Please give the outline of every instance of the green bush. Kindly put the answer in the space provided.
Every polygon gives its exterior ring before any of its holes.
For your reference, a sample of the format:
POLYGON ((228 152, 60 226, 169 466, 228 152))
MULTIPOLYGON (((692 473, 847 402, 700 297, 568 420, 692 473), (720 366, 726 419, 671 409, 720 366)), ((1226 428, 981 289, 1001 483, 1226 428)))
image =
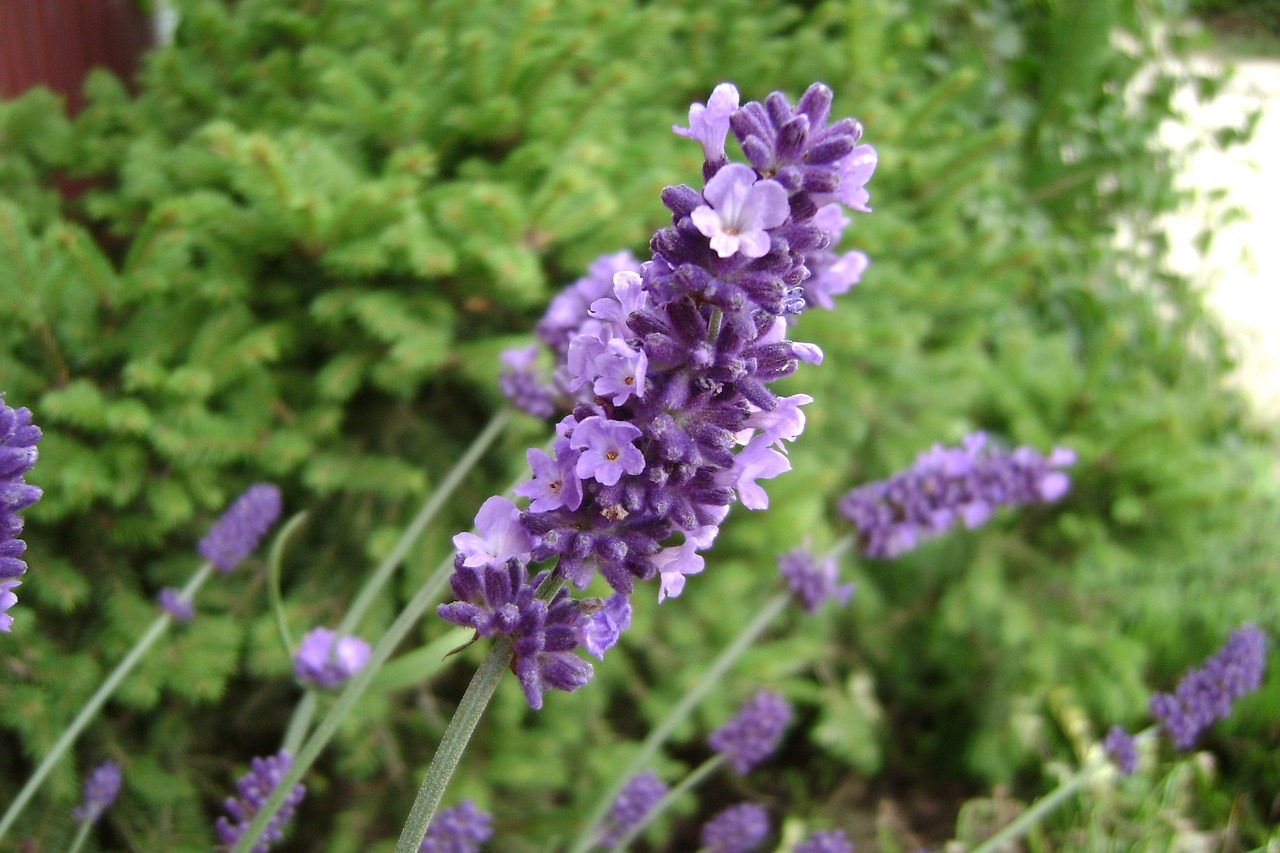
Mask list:
MULTIPOLYGON (((46 430, 33 480, 46 495, 27 515, 30 565, 0 687, 0 799, 6 799, 150 618, 153 593, 191 571, 191 545, 224 504, 249 482, 269 478, 314 519, 286 560, 286 612, 296 626, 334 622, 374 559, 498 404, 496 351, 525 337, 549 297, 599 253, 642 248, 667 215, 657 198, 662 185, 696 181, 700 152, 668 130, 721 79, 753 98, 823 80, 837 91, 836 113, 858 115, 880 155, 871 216, 858 219, 851 239, 874 264, 836 313, 804 315, 801 337, 821 343, 828 360, 790 383, 817 398, 788 476, 770 484, 771 511, 728 526, 702 577, 661 609, 640 594, 633 630, 587 688, 532 715, 511 686, 500 691, 449 797, 474 796, 499 814, 494 850, 554 850, 641 733, 672 704, 776 582, 771 559, 805 530, 824 546, 845 531, 832 506, 844 489, 908 465, 918 451, 981 427, 1009 442, 1072 446, 1081 458, 1066 502, 937 542, 892 565, 862 561, 850 568, 860 587, 851 610, 786 627, 739 665, 742 681, 680 730, 668 764, 700 758, 701 736, 757 685, 777 686, 800 704, 809 739, 760 791, 797 815, 845 820, 849 778, 954 813, 961 799, 1002 783, 1040 791, 1045 757, 1071 754, 1052 699, 1067 690, 1098 727, 1144 719, 1146 695, 1204 657, 1244 619, 1276 628, 1274 451, 1245 425, 1242 402, 1223 388, 1227 348, 1187 282, 1160 271, 1161 244, 1150 219, 1176 205, 1174 154, 1156 145, 1157 125, 1173 115, 1174 70, 1135 85, 1156 54, 1149 3, 859 0, 811 3, 420 2, 193 0, 184 6, 177 44, 149 55, 135 97, 105 74, 90 80, 88 109, 69 122, 54 99, 37 91, 0 109, 0 386, 46 430), (1115 49, 1114 31, 1131 33, 1133 50, 1115 49)), ((201 617, 135 674, 21 827, 29 835, 51 834, 78 795, 77 771, 99 757, 128 755, 125 793, 103 837, 122 850, 208 849, 212 814, 247 758, 273 752, 297 694, 255 571, 243 568, 201 598, 201 617)), ((455 666, 436 684, 366 698, 330 756, 312 772, 294 836, 302 849, 357 850, 396 832, 470 668, 455 666)), ((1275 686, 1213 740, 1225 770, 1189 820, 1222 827, 1239 793, 1245 832, 1260 838, 1277 777, 1272 754, 1275 686)), ((544 441, 545 426, 524 421, 409 559, 402 589, 386 595, 361 633, 373 638, 486 497, 522 471, 524 447, 544 441)), ((1174 27, 1175 54, 1191 47, 1174 27)))

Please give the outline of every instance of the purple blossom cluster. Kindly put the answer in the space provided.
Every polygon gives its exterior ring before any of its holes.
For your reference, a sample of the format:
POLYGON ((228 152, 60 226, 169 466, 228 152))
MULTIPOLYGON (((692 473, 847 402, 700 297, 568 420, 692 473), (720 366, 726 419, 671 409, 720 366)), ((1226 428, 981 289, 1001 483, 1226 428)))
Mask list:
POLYGON ((794 853, 854 853, 854 847, 845 834, 838 829, 833 831, 816 831, 795 847, 794 853))
POLYGON ((854 584, 839 585, 836 559, 828 557, 819 561, 804 548, 796 548, 779 556, 779 570, 795 601, 799 603, 807 613, 814 614, 827 600, 834 600, 842 606, 848 602, 854 591, 854 584))
POLYGON ((744 703, 737 713, 710 736, 708 743, 713 750, 726 758, 728 764, 738 773, 744 776, 774 751, 792 715, 791 707, 781 695, 762 689, 751 699, 744 703))
POLYGON ((176 620, 180 622, 190 622, 194 617, 193 603, 189 597, 183 596, 180 590, 170 587, 166 587, 161 589, 157 595, 157 602, 163 610, 176 620))
POLYGON ((24 407, 13 409, 4 400, 4 395, 0 392, 0 632, 10 632, 14 619, 6 612, 18 601, 14 589, 22 583, 18 580, 28 568, 22 557, 27 545, 20 537, 24 523, 18 512, 36 502, 41 496, 42 490, 26 483, 24 477, 33 467, 38 457, 36 445, 41 437, 41 430, 32 424, 31 411, 24 407))
POLYGON ((598 844, 611 850, 633 827, 637 826, 668 792, 669 788, 653 771, 645 771, 629 779, 617 796, 604 820, 604 826, 598 844))
POLYGON ((212 563, 223 573, 229 573, 256 548, 267 531, 279 517, 282 510, 282 500, 279 488, 269 483, 260 483, 249 487, 241 496, 234 501, 200 541, 197 549, 200 556, 212 563))
POLYGON ((526 510, 490 503, 477 518, 478 533, 455 537, 460 554, 453 588, 460 602, 440 607, 442 617, 487 635, 504 632, 516 637, 516 668, 531 704, 542 699, 532 680, 559 689, 574 689, 590 676, 590 667, 568 663, 568 636, 582 636, 588 609, 553 590, 565 582, 582 591, 598 573, 619 596, 631 596, 636 582, 659 578, 658 600, 680 594, 687 575, 698 573, 732 502, 763 510, 769 499, 759 482, 791 469, 784 447, 804 429, 804 393, 779 398, 768 386, 823 355, 815 345, 788 340, 788 319, 806 308, 805 287, 819 268, 826 277, 818 292, 830 295, 854 282, 866 260, 833 257, 828 251, 848 221, 837 205, 868 211, 865 185, 876 165, 875 151, 859 142, 863 128, 851 118, 828 123, 832 92, 823 84, 811 85, 794 108, 780 92, 740 107, 737 89, 722 83, 706 104, 692 107, 689 127, 675 129, 703 146, 705 187, 669 186, 661 195, 673 219, 650 240, 651 260, 638 264, 625 254, 603 259, 554 303, 537 332, 557 360, 556 374, 543 395, 535 389, 532 351, 507 358, 525 378, 508 377, 507 388, 542 412, 559 405, 570 412, 559 421, 551 452, 528 451, 533 477, 515 491, 530 502, 526 510), (556 562, 544 592, 525 577, 528 563, 556 562), (750 164, 728 162, 724 143, 731 130, 750 164), (531 637, 542 660, 533 663, 519 646, 531 637))
MULTIPOLYGON (((253 820, 291 766, 292 757, 282 749, 276 755, 252 760, 250 771, 236 782, 238 796, 226 798, 224 805, 229 817, 219 817, 215 825, 215 831, 223 845, 228 849, 234 846, 248 829, 253 820)), ((251 849, 253 853, 267 853, 271 845, 282 838, 284 825, 291 819, 294 810, 305 796, 305 787, 298 783, 289 793, 278 812, 273 816, 257 842, 251 849)))
POLYGON ((354 636, 339 636, 329 628, 317 627, 305 634, 294 659, 295 676, 305 684, 322 688, 331 688, 340 685, 365 666, 371 656, 371 647, 365 640, 354 636))
POLYGON ((98 821, 114 801, 119 792, 122 782, 121 766, 117 762, 105 761, 91 772, 84 785, 84 803, 73 811, 75 821, 93 823, 98 821))
POLYGON ((480 846, 493 835, 492 818, 489 814, 480 811, 471 800, 463 800, 456 807, 442 809, 433 818, 419 849, 420 853, 478 853, 480 846))
POLYGON ((1121 726, 1117 725, 1111 728, 1103 742, 1103 748, 1108 758, 1120 771, 1124 775, 1131 775, 1137 767, 1137 752, 1135 738, 1127 733, 1121 726))
POLYGON ((728 808, 713 816, 702 828, 700 835, 701 849, 707 853, 748 853, 760 845, 768 835, 770 830, 767 814, 761 806, 750 803, 743 803, 728 808))
POLYGON ((920 455, 912 467, 885 480, 862 485, 846 494, 839 502, 839 511, 858 528, 860 552, 871 558, 892 558, 915 548, 919 542, 940 535, 959 521, 972 530, 986 522, 998 507, 1058 500, 1069 489, 1069 477, 1058 469, 1075 463, 1074 452, 1056 447, 1047 457, 1026 446, 1008 452, 990 447, 983 432, 969 435, 959 448, 936 446, 920 455))
POLYGON ((1190 748, 1199 733, 1217 720, 1228 716, 1235 701, 1259 688, 1266 659, 1266 634, 1254 625, 1245 625, 1232 634, 1225 645, 1199 668, 1187 671, 1172 694, 1158 693, 1150 699, 1149 711, 1168 733, 1177 749, 1190 748))

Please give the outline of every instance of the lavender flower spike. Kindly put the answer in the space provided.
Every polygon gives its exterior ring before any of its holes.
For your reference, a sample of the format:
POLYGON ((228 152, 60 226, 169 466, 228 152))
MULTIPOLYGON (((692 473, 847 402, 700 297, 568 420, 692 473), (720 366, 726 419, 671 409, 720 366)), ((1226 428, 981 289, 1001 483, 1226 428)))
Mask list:
MULTIPOLYGON (((258 812, 266 802, 287 771, 292 762, 291 756, 283 749, 274 756, 252 759, 250 772, 236 782, 238 796, 225 799, 225 807, 230 817, 220 817, 215 824, 215 831, 222 843, 229 848, 235 845, 249 827, 258 812)), ((305 796, 305 787, 298 783, 289 793, 280 809, 271 819, 259 840, 251 849, 252 853, 267 853, 271 844, 282 839, 284 825, 291 819, 294 810, 305 796)))
POLYGON ((1103 748, 1109 759, 1123 775, 1132 775, 1137 765, 1136 740, 1117 724, 1110 729, 1103 743, 1103 748))
POLYGON ((646 771, 631 778, 620 791, 604 821, 604 828, 598 842, 601 846, 611 849, 634 827, 640 823, 669 790, 668 786, 652 771, 646 771))
POLYGON ((24 407, 16 409, 9 407, 0 392, 0 632, 9 632, 14 621, 7 611, 18 601, 13 589, 21 584, 17 579, 25 573, 27 566, 21 557, 27 547, 19 535, 23 528, 23 519, 16 514, 41 498, 42 490, 25 482, 24 475, 32 469, 38 457, 36 445, 41 437, 41 430, 31 423, 32 418, 30 410, 24 407))
POLYGON ((80 822, 94 823, 99 820, 114 801, 120 789, 122 780, 120 764, 110 761, 105 761, 94 770, 86 780, 84 788, 84 803, 73 812, 74 819, 80 822))
POLYGON ((1006 452, 988 447, 984 433, 968 435, 960 448, 945 448, 939 445, 920 455, 912 467, 885 480, 858 487, 846 494, 839 503, 839 511, 858 528, 861 552, 871 558, 892 558, 914 548, 920 541, 940 535, 959 521, 971 529, 985 523, 998 507, 1058 500, 1069 488, 1069 478, 1057 469, 1075 463, 1075 454, 1059 447, 1046 458, 1027 446, 1006 452))
POLYGON ((710 736, 708 743, 713 750, 725 756, 729 765, 740 775, 745 775, 773 752, 785 728, 791 719, 791 707, 780 694, 762 690, 754 697, 743 704, 737 714, 710 736))
POLYGON ((191 599, 183 596, 179 590, 171 587, 164 587, 157 595, 157 602, 172 618, 180 622, 190 622, 194 617, 194 611, 191 599))
POLYGON ((198 553, 224 573, 230 572, 257 547, 265 533, 278 518, 282 510, 282 500, 279 488, 269 483, 259 483, 248 488, 223 514, 198 544, 198 553))
POLYGON ((843 832, 838 829, 833 831, 816 831, 807 839, 795 847, 793 853, 854 853, 854 847, 843 832))
POLYGON ((338 637, 334 631, 318 626, 304 635, 294 661, 295 676, 306 684, 322 688, 330 688, 340 685, 365 666, 371 654, 371 646, 361 638, 353 636, 338 637))
POLYGON ((419 848, 420 853, 478 853, 480 846, 492 836, 492 816, 478 809, 471 800, 463 800, 455 807, 443 809, 435 815, 419 848))
POLYGON ((760 845, 769 833, 769 825, 766 812, 762 807, 748 802, 724 810, 713 817, 703 826, 700 836, 701 847, 707 853, 747 853, 760 845))
POLYGON ((1266 636, 1260 628, 1247 624, 1233 633, 1222 649, 1206 661, 1202 667, 1186 672, 1173 694, 1155 694, 1150 701, 1150 711, 1169 734, 1176 748, 1185 749, 1190 747, 1199 733, 1217 720, 1229 716, 1234 702, 1260 687, 1266 656, 1266 636))
POLYGON ((795 599, 808 613, 813 614, 828 600, 834 600, 842 606, 847 604, 854 590, 854 584, 837 585, 838 578, 836 561, 831 557, 818 562, 808 551, 802 548, 796 548, 781 555, 778 561, 780 571, 795 599))

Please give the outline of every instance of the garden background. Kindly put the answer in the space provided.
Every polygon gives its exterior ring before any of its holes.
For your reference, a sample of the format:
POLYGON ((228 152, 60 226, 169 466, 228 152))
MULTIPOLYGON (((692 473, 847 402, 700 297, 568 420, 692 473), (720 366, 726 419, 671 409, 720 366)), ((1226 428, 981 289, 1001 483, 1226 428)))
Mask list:
MULTIPOLYGON (((1174 118, 1195 131, 1179 145, 1226 146, 1248 135, 1251 118, 1205 126, 1186 94, 1212 99, 1223 78, 1187 61, 1208 42, 1175 1, 877 0, 778 2, 184 1, 174 44, 147 54, 133 92, 106 72, 92 74, 74 120, 43 90, 0 105, 0 386, 12 406, 29 406, 45 434, 31 479, 46 494, 27 514, 28 561, 13 633, 0 639, 0 802, 8 802, 81 704, 154 617, 154 594, 191 573, 194 543, 229 500, 256 480, 281 484, 287 511, 311 513, 284 556, 284 612, 295 629, 336 622, 363 577, 495 409, 500 349, 525 342, 550 297, 600 254, 643 249, 668 216, 658 197, 664 185, 698 180, 699 149, 669 131, 717 82, 732 80, 748 99, 826 81, 880 154, 869 216, 859 216, 846 241, 873 259, 863 280, 831 313, 807 312, 801 332, 828 356, 786 386, 816 397, 788 474, 768 484, 770 510, 732 516, 703 573, 673 602, 639 594, 632 628, 586 688, 531 713, 513 682, 501 686, 445 802, 471 797, 496 816, 492 851, 557 850, 645 733, 777 585, 773 555, 806 541, 825 548, 848 531, 833 506, 844 490, 907 466, 921 450, 982 428, 1006 443, 1072 447, 1079 457, 1067 499, 933 542, 894 562, 844 559, 853 604, 778 627, 736 666, 732 680, 677 731, 658 768, 665 776, 706 756, 705 735, 761 686, 783 692, 798 714, 779 756, 747 781, 718 781, 647 835, 651 849, 693 849, 698 820, 743 797, 765 804, 792 840, 803 826, 842 827, 866 849, 909 850, 980 838, 1079 763, 1110 725, 1145 726, 1146 702, 1248 620, 1278 635, 1276 434, 1226 382, 1234 354, 1191 278, 1169 271, 1163 217, 1187 199, 1160 124, 1174 118)), ((299 692, 268 606, 260 558, 207 588, 193 624, 170 632, 56 771, 14 834, 46 851, 64 848, 83 775, 104 757, 124 762, 125 789, 93 840, 103 850, 209 850, 221 801, 252 756, 274 753, 299 692)), ((1129 779, 1108 778, 1052 816, 1029 842, 1037 850, 1250 849, 1276 840, 1280 679, 1273 669, 1262 689, 1188 754, 1148 761, 1129 779)), ((314 770, 284 850, 390 850, 436 742, 482 651, 473 647, 425 683, 408 664, 388 670, 314 770)), ((374 640, 487 498, 524 474, 524 448, 545 442, 549 427, 522 415, 422 539, 359 632, 374 640)), ((438 638, 444 626, 429 616, 415 640, 438 638)))

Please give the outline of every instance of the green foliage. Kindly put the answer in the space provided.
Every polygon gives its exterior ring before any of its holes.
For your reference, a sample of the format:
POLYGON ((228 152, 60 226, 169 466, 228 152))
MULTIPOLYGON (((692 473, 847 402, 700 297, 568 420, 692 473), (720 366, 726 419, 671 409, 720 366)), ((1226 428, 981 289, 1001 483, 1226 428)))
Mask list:
MULTIPOLYGON (((46 92, 0 105, 0 386, 46 430, 33 480, 46 495, 27 515, 30 564, 0 687, 0 802, 153 617, 153 593, 190 573, 192 542, 246 483, 269 478, 313 518, 283 562, 284 611, 295 631, 335 622, 372 561, 497 405, 495 352, 526 333, 551 295, 601 253, 642 248, 667 215, 657 198, 663 185, 697 180, 699 151, 667 130, 723 79, 753 98, 823 80, 836 90, 835 113, 859 116, 882 164, 871 186, 876 214, 858 218, 849 243, 870 253, 874 266, 836 313, 807 312, 799 336, 822 344, 828 360, 790 383, 817 398, 788 476, 769 484, 770 512, 731 520, 704 574, 662 609, 642 590, 630 633, 587 688, 530 714, 514 683, 502 685, 448 799, 470 796, 498 813, 497 850, 548 850, 564 843, 594 796, 777 584, 771 556, 797 544, 797 530, 826 546, 845 532, 832 503, 846 489, 909 464, 918 451, 982 427, 1007 442, 1074 447, 1080 458, 1069 499, 933 543, 892 565, 863 561, 846 568, 859 585, 851 608, 781 625, 737 667, 735 681, 680 728, 656 768, 667 778, 706 755, 705 735, 757 686, 779 688, 798 704, 797 732, 767 773, 712 789, 700 815, 750 789, 800 818, 841 825, 850 778, 889 798, 924 790, 950 818, 964 795, 1015 783, 1028 798, 1044 788, 1043 757, 1074 755, 1053 708, 1062 688, 1096 724, 1141 721, 1150 688, 1167 688, 1246 618, 1276 630, 1274 450, 1247 428, 1241 400, 1223 389, 1227 349, 1187 281, 1160 272, 1162 242, 1150 223, 1180 201, 1171 177, 1178 155, 1156 145, 1158 123, 1173 117, 1177 66, 1146 75, 1161 49, 1182 57, 1193 46, 1177 26, 1158 27, 1156 3, 864 0, 813 3, 549 2, 187 1, 176 45, 149 55, 134 97, 106 74, 89 80, 87 109, 70 121, 46 92)), ((209 849, 211 816, 250 757, 274 752, 297 692, 254 561, 206 588, 195 624, 174 631, 126 684, 18 830, 34 836, 79 797, 75 771, 101 756, 126 759, 126 792, 102 836, 121 850, 209 849)), ((452 657, 429 687, 399 671, 363 703, 314 772, 294 837, 310 849, 354 851, 395 832, 480 649, 452 657)), ((1225 824, 1240 791, 1247 837, 1260 840, 1274 786, 1275 683, 1212 743, 1224 766, 1177 810, 1206 831, 1225 824)), ((486 496, 504 487, 546 429, 525 423, 408 560, 406 588, 421 579, 486 496)), ((1049 828, 1083 849, 1101 837, 1165 840, 1154 791, 1118 787, 1129 798, 1049 828)), ((361 628, 370 640, 389 622, 399 596, 388 592, 361 628)), ((685 802, 668 825, 677 838, 695 823, 685 802)))

